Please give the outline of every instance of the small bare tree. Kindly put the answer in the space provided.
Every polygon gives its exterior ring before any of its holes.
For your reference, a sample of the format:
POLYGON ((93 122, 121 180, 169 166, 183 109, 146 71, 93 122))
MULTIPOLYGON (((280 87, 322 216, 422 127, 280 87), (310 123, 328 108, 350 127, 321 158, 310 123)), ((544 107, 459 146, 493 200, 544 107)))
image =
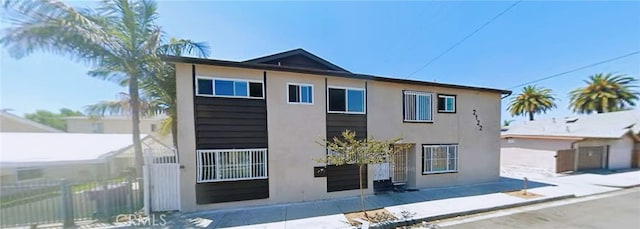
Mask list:
MULTIPOLYGON (((365 206, 363 184, 362 180, 364 165, 387 162, 390 157, 394 154, 393 144, 401 140, 401 138, 390 140, 378 140, 371 138, 358 140, 354 131, 346 130, 341 134, 342 138, 335 137, 331 140, 325 139, 318 143, 330 151, 325 158, 316 159, 317 162, 329 164, 338 166, 348 164, 357 165, 359 169, 359 184, 362 210, 366 218, 369 219, 365 206)), ((403 145, 395 148, 397 150, 402 150, 403 147, 410 147, 407 145, 403 145)))

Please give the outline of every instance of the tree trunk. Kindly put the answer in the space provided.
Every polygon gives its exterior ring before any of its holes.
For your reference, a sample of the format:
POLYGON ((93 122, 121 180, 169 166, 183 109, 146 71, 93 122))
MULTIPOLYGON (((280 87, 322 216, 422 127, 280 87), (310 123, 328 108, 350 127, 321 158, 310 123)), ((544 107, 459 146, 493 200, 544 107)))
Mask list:
POLYGON ((135 159, 136 177, 142 177, 143 159, 141 143, 140 138, 140 130, 139 126, 140 106, 137 75, 133 74, 129 76, 129 89, 130 99, 132 123, 132 134, 134 147, 135 159))
POLYGON ((529 112, 529 121, 533 121, 534 119, 534 113, 533 112, 529 112))
MULTIPOLYGON (((172 110, 170 114, 171 122, 171 131, 174 149, 178 150, 178 130, 177 111, 174 109, 170 109, 172 110)), ((173 103, 176 104, 176 102, 173 103)))
POLYGON ((366 211, 365 203, 364 198, 364 194, 362 178, 362 172, 364 165, 359 165, 359 178, 360 192, 361 200, 362 210, 366 219, 369 220, 369 218, 366 211))

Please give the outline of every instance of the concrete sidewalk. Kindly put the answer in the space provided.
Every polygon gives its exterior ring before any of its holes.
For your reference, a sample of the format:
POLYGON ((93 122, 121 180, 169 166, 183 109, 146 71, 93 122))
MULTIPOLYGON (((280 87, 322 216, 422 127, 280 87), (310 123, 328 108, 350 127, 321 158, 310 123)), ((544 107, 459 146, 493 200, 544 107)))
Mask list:
MULTIPOLYGON (((523 181, 509 178, 502 178, 496 182, 443 188, 425 189, 419 191, 398 193, 394 192, 367 196, 366 203, 368 210, 384 208, 399 219, 408 220, 425 219, 434 219, 440 216, 452 216, 509 207, 562 198, 572 197, 572 194, 559 190, 558 187, 547 184, 535 182, 528 182, 529 191, 545 196, 532 199, 525 199, 505 194, 503 192, 519 190, 523 188, 523 181)), ((177 215, 169 219, 169 226, 211 228, 350 228, 343 213, 360 211, 359 197, 347 198, 279 205, 274 205, 258 207, 200 212, 177 215)))
MULTIPOLYGON (((504 192, 520 190, 523 186, 523 181, 514 177, 503 177, 498 181, 489 183, 441 188, 424 189, 412 192, 393 192, 366 196, 366 205, 368 210, 384 208, 399 219, 407 221, 423 220, 427 221, 525 205, 571 197, 591 195, 613 191, 640 185, 640 170, 633 171, 584 173, 578 174, 548 177, 538 177, 530 179, 528 184, 529 192, 542 195, 537 198, 527 199, 505 194, 504 192)), ((174 215, 168 218, 168 227, 214 228, 351 228, 343 213, 355 212, 360 210, 360 201, 358 197, 318 201, 244 208, 207 211, 174 215)))

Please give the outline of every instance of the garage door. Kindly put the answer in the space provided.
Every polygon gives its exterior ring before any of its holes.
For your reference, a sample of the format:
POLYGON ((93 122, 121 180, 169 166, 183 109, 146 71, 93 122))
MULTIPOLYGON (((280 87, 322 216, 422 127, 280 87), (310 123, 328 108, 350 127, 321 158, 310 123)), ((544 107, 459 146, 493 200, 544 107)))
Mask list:
POLYGON ((605 163, 607 154, 606 151, 607 146, 596 146, 594 147, 579 147, 578 150, 577 170, 581 170, 598 169, 605 168, 605 163))

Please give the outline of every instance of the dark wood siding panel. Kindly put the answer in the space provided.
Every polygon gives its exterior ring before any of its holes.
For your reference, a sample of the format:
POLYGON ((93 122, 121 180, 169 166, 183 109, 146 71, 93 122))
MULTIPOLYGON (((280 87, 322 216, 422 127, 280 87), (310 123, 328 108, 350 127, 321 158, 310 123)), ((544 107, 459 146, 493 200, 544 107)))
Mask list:
POLYGON ((263 63, 267 64, 271 64, 281 66, 298 67, 314 69, 329 70, 333 70, 309 58, 299 54, 295 55, 277 59, 266 62, 263 63))
POLYGON ((196 97, 195 102, 196 112, 195 116, 196 120, 196 143, 198 149, 227 149, 250 148, 267 148, 267 123, 266 104, 265 100, 259 99, 228 98, 208 97, 196 97))
POLYGON ((259 199, 264 199, 269 197, 269 187, 267 179, 259 179, 257 180, 231 181, 207 183, 202 183, 196 184, 196 198, 197 204, 204 204, 228 202, 237 201, 259 199))
MULTIPOLYGON (((367 137, 367 118, 365 114, 342 114, 328 113, 326 118, 327 126, 327 139, 331 139, 335 137, 340 137, 342 132, 347 129, 351 130, 356 132, 356 136, 359 140, 367 137)), ((340 166, 327 166, 327 191, 329 192, 350 190, 359 189, 359 169, 357 165, 344 165, 340 166)), ((367 176, 367 169, 365 165, 363 172, 363 187, 367 188, 368 181, 367 176)))
POLYGON ((348 129, 356 132, 357 138, 362 139, 367 137, 367 118, 365 114, 343 114, 327 113, 327 138, 331 139, 334 137, 339 137, 344 130, 348 129))
MULTIPOLYGON (((329 192, 350 190, 359 189, 359 169, 357 165, 351 165, 333 166, 329 165, 331 166, 327 166, 327 191, 329 192)), ((363 169, 363 188, 367 188, 368 184, 367 179, 367 165, 363 169)))

